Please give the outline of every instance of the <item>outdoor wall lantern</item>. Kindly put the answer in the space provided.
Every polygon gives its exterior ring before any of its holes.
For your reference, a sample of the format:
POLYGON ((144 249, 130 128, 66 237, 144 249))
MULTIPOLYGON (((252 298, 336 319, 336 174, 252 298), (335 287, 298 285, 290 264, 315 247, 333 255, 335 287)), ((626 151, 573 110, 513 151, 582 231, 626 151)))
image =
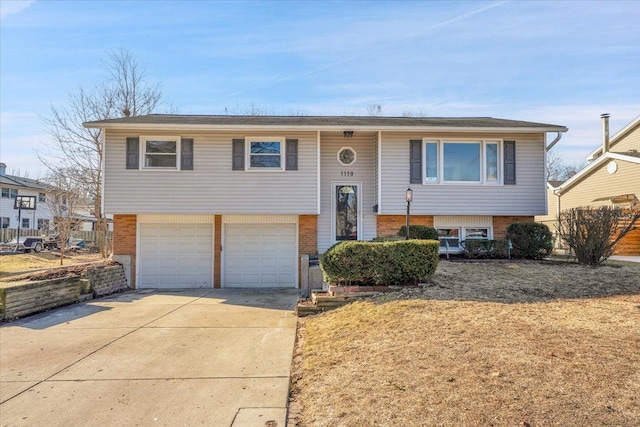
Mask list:
POLYGON ((409 240, 409 235, 410 235, 409 231, 410 225, 410 205, 413 199, 413 193, 410 187, 406 191, 406 210, 407 208, 406 215, 406 240, 409 240))

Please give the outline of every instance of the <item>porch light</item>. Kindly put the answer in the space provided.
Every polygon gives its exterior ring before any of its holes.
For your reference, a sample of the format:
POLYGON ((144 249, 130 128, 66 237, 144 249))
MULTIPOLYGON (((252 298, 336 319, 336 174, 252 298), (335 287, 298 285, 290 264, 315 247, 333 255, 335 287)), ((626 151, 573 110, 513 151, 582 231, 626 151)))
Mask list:
POLYGON ((406 202, 408 203, 412 202, 413 198, 413 192, 411 188, 408 188, 406 191, 406 202))

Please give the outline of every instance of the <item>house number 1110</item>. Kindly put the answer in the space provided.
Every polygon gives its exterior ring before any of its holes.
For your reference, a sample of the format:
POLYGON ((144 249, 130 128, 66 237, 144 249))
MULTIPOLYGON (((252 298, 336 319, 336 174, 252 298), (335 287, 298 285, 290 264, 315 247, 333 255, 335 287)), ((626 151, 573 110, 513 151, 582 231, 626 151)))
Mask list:
POLYGON ((354 172, 352 171, 341 171, 341 176, 344 177, 352 177, 354 176, 354 172))

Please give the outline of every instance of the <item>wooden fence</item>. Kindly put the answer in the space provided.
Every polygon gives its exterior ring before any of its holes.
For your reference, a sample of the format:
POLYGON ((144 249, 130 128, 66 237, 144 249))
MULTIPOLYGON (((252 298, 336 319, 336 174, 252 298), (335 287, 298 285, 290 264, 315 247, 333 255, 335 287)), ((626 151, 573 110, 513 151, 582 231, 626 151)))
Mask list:
MULTIPOLYGON (((71 237, 81 239, 90 244, 96 244, 98 240, 98 232, 94 231, 71 231, 71 237)), ((0 242, 2 243, 7 242, 17 236, 17 229, 10 229, 6 228, 4 229, 0 229, 0 242)), ((45 234, 42 230, 28 229, 20 229, 20 236, 39 236, 45 234)), ((112 242, 113 232, 110 231, 106 233, 108 241, 112 242)))

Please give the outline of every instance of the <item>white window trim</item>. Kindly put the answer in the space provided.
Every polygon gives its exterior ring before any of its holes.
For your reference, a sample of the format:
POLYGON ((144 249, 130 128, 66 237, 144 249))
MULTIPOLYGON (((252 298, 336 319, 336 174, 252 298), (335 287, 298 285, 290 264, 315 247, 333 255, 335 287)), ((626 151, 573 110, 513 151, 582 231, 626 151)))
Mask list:
POLYGON ((355 149, 349 146, 342 146, 337 152, 337 159, 339 163, 343 166, 348 167, 352 166, 356 163, 357 159, 357 153, 355 149), (340 158, 340 154, 345 150, 349 150, 354 154, 354 158, 352 162, 347 164, 348 163, 343 163, 341 159, 340 158))
POLYGON ((286 137, 275 137, 267 136, 263 137, 257 136, 259 137, 245 137, 245 171, 254 172, 284 172, 286 168, 285 161, 286 163, 286 137), (265 142, 263 141, 276 142, 280 142, 280 168, 266 167, 251 167, 251 142, 265 142))
POLYGON ((422 185, 445 185, 498 186, 503 185, 503 169, 502 165, 503 159, 503 139, 497 139, 455 138, 457 139, 441 138, 428 138, 424 137, 422 141, 422 157, 421 161, 422 167, 422 185), (453 143, 476 143, 480 144, 480 156, 481 160, 480 169, 480 181, 445 181, 443 176, 444 170, 444 145, 453 143), (426 143, 437 143, 437 179, 432 181, 427 179, 426 174, 427 167, 426 156, 426 143), (498 144, 497 153, 497 157, 498 180, 494 182, 487 180, 487 144, 498 144))
POLYGON ((467 227, 462 227, 462 234, 463 238, 462 241, 473 240, 493 240, 493 229, 492 227, 484 226, 465 226, 467 227), (482 238, 471 238, 467 237, 467 233, 469 229, 486 229, 487 231, 487 237, 486 239, 482 238))
POLYGON ((140 166, 140 170, 153 171, 179 171, 181 168, 181 136, 152 136, 140 136, 140 154, 139 158, 140 166), (145 166, 146 144, 147 141, 176 141, 176 167, 159 167, 145 166))
MULTIPOLYGON (((436 226, 436 230, 443 229, 458 229, 458 237, 459 245, 460 246, 448 249, 450 253, 458 252, 462 252, 464 249, 464 245, 467 240, 474 240, 478 241, 487 240, 493 240, 493 227, 487 226, 479 226, 475 225, 465 226, 446 226, 442 225, 437 227, 436 226), (469 238, 467 236, 467 229, 487 229, 487 239, 469 238)), ((439 252, 445 252, 447 248, 439 247, 439 252)), ((439 240, 444 238, 439 238, 439 240)), ((453 237, 449 237, 450 239, 453 237)))
POLYGON ((332 221, 331 230, 331 241, 333 245, 339 241, 336 238, 336 190, 337 186, 356 186, 358 189, 358 199, 357 204, 358 214, 357 219, 358 223, 356 231, 356 240, 362 240, 363 233, 362 214, 362 195, 363 191, 362 186, 362 182, 348 181, 331 181, 331 188, 332 193, 331 200, 331 223, 332 221))

